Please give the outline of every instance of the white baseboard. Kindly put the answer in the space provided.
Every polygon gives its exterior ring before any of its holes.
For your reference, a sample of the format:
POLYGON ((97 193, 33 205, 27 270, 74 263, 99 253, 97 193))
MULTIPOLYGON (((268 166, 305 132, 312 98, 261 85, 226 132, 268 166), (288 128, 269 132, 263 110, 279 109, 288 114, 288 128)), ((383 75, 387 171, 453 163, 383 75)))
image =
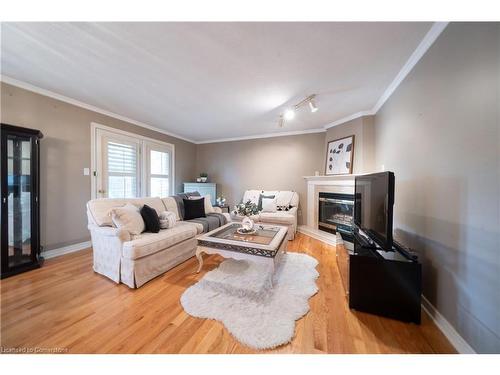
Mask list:
POLYGON ((297 229, 298 231, 311 237, 326 243, 330 245, 336 245, 337 243, 336 236, 333 234, 328 233, 317 229, 311 228, 305 225, 299 225, 297 229))
POLYGON ((437 309, 422 295, 422 307, 432 319, 436 325, 460 354, 476 354, 475 350, 465 341, 455 329, 437 309))
POLYGON ((42 252, 41 255, 43 258, 48 259, 52 258, 66 254, 82 250, 91 247, 91 241, 86 241, 84 242, 83 242, 59 248, 46 251, 42 252))
MULTIPOLYGON (((431 318, 435 324, 460 354, 477 354, 474 350, 460 335, 455 329, 437 309, 422 295, 422 307, 424 310, 431 318)), ((309 226, 302 225, 298 227, 298 231, 302 233, 329 244, 334 245, 336 244, 336 238, 328 233, 308 227, 309 226)))

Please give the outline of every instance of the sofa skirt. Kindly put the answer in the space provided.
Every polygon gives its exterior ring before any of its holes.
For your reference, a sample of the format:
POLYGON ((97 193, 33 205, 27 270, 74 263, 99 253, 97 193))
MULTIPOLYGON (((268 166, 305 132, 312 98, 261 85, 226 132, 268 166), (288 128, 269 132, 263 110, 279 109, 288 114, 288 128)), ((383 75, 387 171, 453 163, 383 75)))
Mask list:
POLYGON ((196 238, 191 238, 173 246, 142 258, 135 259, 121 258, 121 282, 132 288, 138 288, 150 280, 162 274, 181 263, 194 256, 197 248, 197 242, 196 238))

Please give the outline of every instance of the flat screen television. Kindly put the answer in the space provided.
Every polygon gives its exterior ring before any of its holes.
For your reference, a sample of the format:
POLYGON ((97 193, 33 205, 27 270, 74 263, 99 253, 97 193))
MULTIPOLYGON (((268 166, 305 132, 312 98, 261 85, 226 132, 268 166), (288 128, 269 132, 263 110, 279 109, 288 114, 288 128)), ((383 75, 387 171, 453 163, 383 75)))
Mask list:
POLYGON ((376 243, 385 250, 392 250, 393 240, 392 232, 393 228, 394 183, 395 180, 393 172, 383 172, 355 177, 355 194, 354 223, 356 227, 360 229, 370 237, 376 243))

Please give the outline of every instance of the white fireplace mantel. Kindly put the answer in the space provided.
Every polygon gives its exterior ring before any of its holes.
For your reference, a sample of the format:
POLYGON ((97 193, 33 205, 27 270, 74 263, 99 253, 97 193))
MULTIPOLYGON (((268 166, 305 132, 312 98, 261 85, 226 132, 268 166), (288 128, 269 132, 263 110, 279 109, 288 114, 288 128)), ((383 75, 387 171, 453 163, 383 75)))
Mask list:
POLYGON ((355 176, 360 176, 363 174, 347 174, 345 175, 329 175, 309 176, 303 176, 303 178, 307 181, 333 181, 354 180, 355 176))
POLYGON ((300 231, 313 237, 331 244, 335 244, 337 239, 336 235, 325 232, 318 229, 318 208, 319 192, 325 192, 351 194, 354 194, 354 178, 360 174, 351 174, 349 175, 321 176, 303 176, 307 184, 307 203, 306 224, 299 227, 300 231))

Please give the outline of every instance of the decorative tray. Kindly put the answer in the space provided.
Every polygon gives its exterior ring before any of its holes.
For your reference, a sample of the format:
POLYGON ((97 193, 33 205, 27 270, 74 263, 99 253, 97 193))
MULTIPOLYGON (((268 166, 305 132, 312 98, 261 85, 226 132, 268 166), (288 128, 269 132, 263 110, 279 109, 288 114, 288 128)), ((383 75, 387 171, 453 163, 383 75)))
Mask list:
POLYGON ((239 234, 245 235, 245 234, 249 235, 247 234, 253 234, 257 232, 257 229, 252 229, 248 230, 243 228, 239 228, 235 231, 239 234))

